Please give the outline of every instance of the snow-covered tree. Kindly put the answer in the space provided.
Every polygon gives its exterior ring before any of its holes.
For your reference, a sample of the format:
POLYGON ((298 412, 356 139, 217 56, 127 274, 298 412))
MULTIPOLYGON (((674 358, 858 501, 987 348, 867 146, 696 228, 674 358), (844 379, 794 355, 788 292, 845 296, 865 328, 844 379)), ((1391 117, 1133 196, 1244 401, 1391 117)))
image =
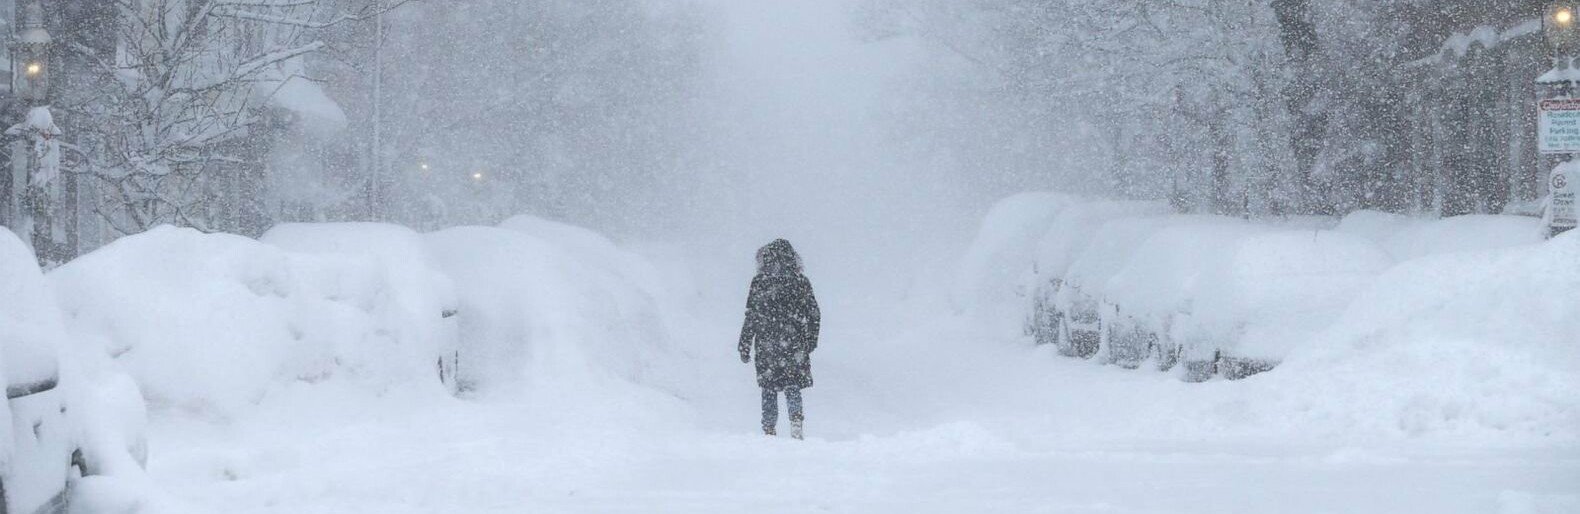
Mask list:
POLYGON ((76 126, 85 170, 93 179, 93 210, 114 234, 134 233, 162 223, 245 232, 265 229, 271 216, 263 209, 265 163, 270 152, 271 135, 287 122, 282 113, 318 99, 300 97, 315 87, 304 73, 306 57, 325 48, 314 36, 317 30, 365 16, 332 9, 317 0, 115 0, 106 26, 87 29, 103 43, 95 45, 85 37, 67 47, 86 78, 63 93, 76 126))
POLYGON ((1225 213, 1341 213, 1363 208, 1444 213, 1500 212, 1541 195, 1529 99, 1537 95, 1530 82, 1546 63, 1538 29, 1539 4, 1517 0, 1453 1, 1168 0, 1164 1, 985 0, 977 2, 866 0, 857 14, 861 34, 874 39, 912 35, 928 43, 934 54, 960 64, 953 69, 927 68, 918 113, 902 123, 916 127, 916 116, 931 121, 938 147, 960 153, 964 174, 1014 178, 1019 188, 1098 189, 1107 194, 1172 199, 1180 208, 1225 213))

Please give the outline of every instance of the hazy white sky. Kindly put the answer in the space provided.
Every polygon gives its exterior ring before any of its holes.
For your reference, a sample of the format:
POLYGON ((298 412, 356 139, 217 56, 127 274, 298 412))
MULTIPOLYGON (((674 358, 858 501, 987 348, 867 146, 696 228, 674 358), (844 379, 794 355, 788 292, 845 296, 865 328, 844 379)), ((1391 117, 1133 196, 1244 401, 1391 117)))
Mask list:
POLYGON ((723 30, 714 73, 715 87, 707 103, 719 128, 717 146, 725 164, 722 178, 705 193, 712 208, 705 208, 698 229, 712 234, 724 233, 742 247, 785 236, 808 254, 810 269, 842 275, 868 288, 879 278, 897 288, 922 257, 969 226, 971 217, 941 173, 913 165, 886 136, 894 127, 886 112, 891 109, 894 92, 915 69, 912 65, 918 53, 910 40, 866 43, 854 38, 846 0, 715 0, 723 30))

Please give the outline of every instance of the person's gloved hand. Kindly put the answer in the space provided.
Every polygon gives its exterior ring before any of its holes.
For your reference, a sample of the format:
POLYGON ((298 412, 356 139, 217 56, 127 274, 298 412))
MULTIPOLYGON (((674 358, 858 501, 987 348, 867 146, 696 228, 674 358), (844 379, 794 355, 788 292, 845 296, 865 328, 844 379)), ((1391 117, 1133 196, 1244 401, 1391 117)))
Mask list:
POLYGON ((750 362, 750 358, 748 354, 746 353, 742 353, 741 352, 740 357, 742 363, 748 363, 750 362))

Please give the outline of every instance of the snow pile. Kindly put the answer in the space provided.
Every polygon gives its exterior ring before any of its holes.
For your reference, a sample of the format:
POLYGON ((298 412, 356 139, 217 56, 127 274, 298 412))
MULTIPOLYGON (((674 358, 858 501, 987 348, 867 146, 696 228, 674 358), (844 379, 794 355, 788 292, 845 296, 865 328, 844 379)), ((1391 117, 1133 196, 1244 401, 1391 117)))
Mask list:
POLYGON ((532 218, 516 217, 499 228, 462 226, 426 235, 439 265, 458 285, 462 348, 461 377, 474 380, 483 388, 523 385, 539 390, 562 390, 610 383, 608 379, 657 385, 665 381, 661 355, 673 352, 655 290, 660 282, 649 264, 588 230, 532 218))
POLYGON ((14 505, 38 505, 65 482, 67 458, 74 449, 80 449, 90 475, 83 483, 146 483, 142 465, 146 457, 146 416, 136 383, 110 365, 106 356, 69 335, 53 295, 31 252, 12 232, 0 226, 0 328, 0 383, 9 386, 55 382, 55 389, 10 401, 0 401, 0 462, 11 469, 5 489, 14 505), (21 427, 32 425, 25 442, 14 438, 12 414, 21 427))
MULTIPOLYGON (((420 234, 402 226, 368 223, 281 224, 264 234, 260 241, 291 252, 349 260, 354 268, 375 270, 377 280, 357 282, 357 286, 380 288, 376 291, 356 291, 361 296, 389 300, 378 306, 376 326, 386 333, 403 335, 407 342, 395 346, 413 353, 399 356, 397 360, 430 364, 429 371, 441 367, 447 385, 455 385, 448 379, 453 375, 459 336, 457 324, 453 318, 458 312, 458 298, 452 282, 439 268, 435 258, 420 234)), ((421 375, 424 371, 412 370, 413 374, 421 375)))
MULTIPOLYGON (((58 372, 58 352, 67 346, 66 332, 59 313, 50 299, 51 295, 31 251, 11 231, 0 228, 0 328, 0 373, 0 383, 9 384, 34 383, 41 382, 56 376, 58 372)), ((0 438, 10 425, 6 423, 0 429, 0 438)))
POLYGON ((1330 231, 1299 231, 1282 230, 1252 235, 1238 242, 1223 275, 1207 281, 1216 291, 1198 301, 1198 319, 1214 320, 1221 324, 1240 320, 1244 323, 1238 345, 1231 348, 1235 354, 1257 359, 1278 360, 1291 352, 1304 336, 1328 326, 1360 292, 1369 287, 1393 262, 1387 255, 1366 239, 1330 231))
POLYGON ((1305 345, 1289 357, 1286 368, 1268 376, 1271 387, 1287 387, 1288 394, 1322 398, 1321 403, 1307 403, 1304 414, 1309 418, 1343 418, 1349 426, 1362 425, 1409 435, 1432 433, 1459 435, 1511 432, 1578 439, 1580 423, 1580 277, 1580 234, 1571 233, 1539 245, 1441 255, 1405 262, 1387 272, 1352 303, 1342 317, 1320 337, 1322 344, 1305 345))
POLYGON ((350 380, 378 391, 397 386, 440 385, 432 335, 439 332, 440 312, 413 312, 408 288, 428 285, 389 273, 389 268, 351 257, 296 254, 243 237, 164 227, 120 240, 62 267, 50 275, 71 325, 82 337, 102 343, 102 350, 135 378, 150 403, 224 419, 260 401, 279 384, 350 380))
POLYGON ((606 377, 656 385, 666 380, 661 355, 674 353, 659 296, 663 283, 652 265, 591 231, 528 217, 517 217, 498 227, 461 227, 428 234, 381 224, 293 224, 276 227, 259 240, 166 227, 124 239, 71 263, 51 275, 74 326, 133 375, 151 403, 225 418, 285 388, 327 382, 350 384, 367 394, 408 387, 585 386, 606 377))
MULTIPOLYGON (((1054 195, 1018 195, 994 207, 962 266, 962 283, 975 287, 979 305, 1001 307, 1006 300, 1030 307, 1025 326, 1042 343, 1057 344, 1063 353, 1134 367, 1151 360, 1161 369, 1171 369, 1179 360, 1196 365, 1186 375, 1198 380, 1219 372, 1236 378, 1271 367, 1332 323, 1378 276, 1398 263, 1427 256, 1527 245, 1542 241, 1539 219, 1511 216, 1467 216, 1438 220, 1424 220, 1373 212, 1359 212, 1338 220, 1312 217, 1254 221, 1228 217, 1168 214, 1164 206, 1148 203, 1098 201, 1054 195)), ((1014 312, 994 307, 984 312, 1014 312)))
MULTIPOLYGON (((1291 432, 1375 433, 1464 437, 1515 433, 1540 437, 1580 438, 1571 427, 1580 426, 1580 278, 1580 235, 1543 241, 1539 219, 1513 216, 1469 216, 1432 220, 1363 211, 1338 219, 1248 220, 1214 216, 1170 215, 1122 204, 1059 198, 1039 210, 1017 204, 1022 223, 1052 227, 1035 242, 995 242, 998 247, 1036 246, 1036 261, 1011 270, 1029 281, 1002 288, 1001 294, 1030 287, 1028 332, 1063 353, 1131 367, 1151 364, 1191 380, 1256 377, 1240 384, 1199 389, 1201 397, 1181 402, 1177 417, 1193 417, 1221 431, 1243 426, 1255 433, 1286 424, 1291 432)), ((997 226, 1014 226, 1014 221, 998 219, 997 226)))
POLYGON ((1368 238, 1380 245, 1398 262, 1431 255, 1503 248, 1539 243, 1544 239, 1544 227, 1539 218, 1516 216, 1470 215, 1441 219, 1427 220, 1371 211, 1360 211, 1346 216, 1335 230, 1368 238))

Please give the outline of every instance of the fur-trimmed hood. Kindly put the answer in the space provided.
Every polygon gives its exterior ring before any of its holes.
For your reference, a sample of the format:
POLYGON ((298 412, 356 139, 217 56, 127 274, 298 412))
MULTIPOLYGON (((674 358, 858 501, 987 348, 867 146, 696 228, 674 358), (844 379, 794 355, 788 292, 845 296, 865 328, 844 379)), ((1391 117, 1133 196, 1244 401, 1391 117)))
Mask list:
POLYGON ((783 239, 777 239, 759 249, 756 255, 757 271, 759 275, 782 276, 793 276, 803 274, 802 260, 789 242, 783 239))

